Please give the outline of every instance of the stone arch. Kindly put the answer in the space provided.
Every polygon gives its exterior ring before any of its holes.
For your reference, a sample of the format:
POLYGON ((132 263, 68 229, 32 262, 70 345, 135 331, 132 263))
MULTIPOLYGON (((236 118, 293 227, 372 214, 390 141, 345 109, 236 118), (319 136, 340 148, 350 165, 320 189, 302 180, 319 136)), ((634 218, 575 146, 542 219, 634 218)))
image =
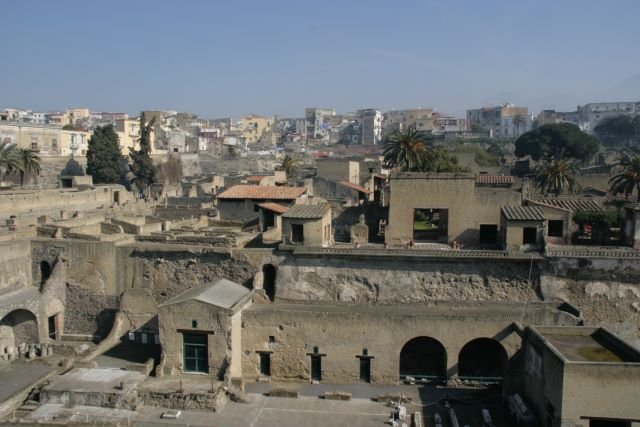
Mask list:
POLYGON ((262 266, 263 278, 263 289, 268 298, 272 301, 276 300, 275 299, 276 289, 276 284, 277 268, 272 264, 266 264, 262 266))
POLYGON ((502 377, 506 368, 508 360, 508 354, 504 347, 497 341, 491 338, 478 338, 468 342, 461 350, 458 357, 458 377, 502 377))
POLYGON ((446 378, 447 366, 447 353, 445 348, 441 342, 434 338, 425 336, 410 339, 402 348, 400 355, 400 378, 410 376, 416 378, 426 377, 429 378, 446 378))
POLYGON ((39 337, 38 322, 36 317, 31 311, 24 309, 19 309, 11 311, 0 320, 0 340, 5 345, 14 347, 24 343, 30 344, 39 342, 39 337))

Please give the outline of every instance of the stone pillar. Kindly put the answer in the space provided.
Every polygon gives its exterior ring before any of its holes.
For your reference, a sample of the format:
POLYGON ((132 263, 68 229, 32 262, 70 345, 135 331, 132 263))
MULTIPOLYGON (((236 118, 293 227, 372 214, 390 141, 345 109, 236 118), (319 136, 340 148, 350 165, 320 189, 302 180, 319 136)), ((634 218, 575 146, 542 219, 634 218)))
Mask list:
POLYGON ((351 227, 350 232, 350 240, 352 244, 356 245, 364 244, 368 243, 369 231, 368 227, 365 223, 365 217, 362 213, 359 218, 359 222, 351 227))

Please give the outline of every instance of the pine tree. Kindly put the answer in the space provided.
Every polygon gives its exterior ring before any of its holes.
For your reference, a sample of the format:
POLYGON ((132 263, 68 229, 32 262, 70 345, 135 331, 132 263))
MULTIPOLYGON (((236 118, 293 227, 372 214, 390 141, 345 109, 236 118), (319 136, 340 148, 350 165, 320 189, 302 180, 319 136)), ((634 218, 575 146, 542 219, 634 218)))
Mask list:
POLYGON ((114 130, 112 125, 108 125, 103 127, 97 127, 88 142, 87 159, 87 173, 93 176, 93 183, 104 184, 118 183, 121 173, 121 153, 117 134, 114 130))
POLYGON ((132 161, 131 168, 131 172, 135 175, 134 182, 141 193, 157 180, 156 175, 156 169, 150 156, 151 148, 151 134, 155 121, 155 117, 147 124, 144 112, 140 115, 140 127, 139 150, 130 149, 130 156, 132 161))

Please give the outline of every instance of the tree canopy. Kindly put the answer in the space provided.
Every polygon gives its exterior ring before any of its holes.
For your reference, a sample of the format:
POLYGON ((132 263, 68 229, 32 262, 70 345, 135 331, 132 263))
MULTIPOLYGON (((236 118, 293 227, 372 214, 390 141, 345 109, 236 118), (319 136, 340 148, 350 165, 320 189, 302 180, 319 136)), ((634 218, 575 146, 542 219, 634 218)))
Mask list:
POLYGON ((610 191, 614 194, 623 194, 627 197, 631 195, 636 191, 636 195, 640 201, 640 155, 627 150, 622 153, 619 164, 619 170, 610 180, 610 191))
POLYGON ((88 142, 87 159, 87 173, 93 177, 93 182, 99 184, 118 183, 121 175, 121 161, 122 157, 117 134, 111 124, 103 127, 97 127, 88 142))
POLYGON ((280 158, 276 167, 276 170, 281 171, 285 171, 287 177, 289 177, 297 170, 298 166, 298 162, 294 158, 287 154, 286 154, 280 158))
POLYGON ((518 157, 524 157, 528 155, 536 161, 543 160, 548 161, 564 159, 573 159, 583 162, 589 161, 598 151, 600 146, 596 138, 580 130, 577 125, 566 123, 557 123, 544 125, 536 129, 525 133, 516 140, 515 145, 515 155, 518 157))
POLYGON ((552 160, 554 161, 542 163, 538 168, 535 179, 535 184, 538 189, 545 193, 552 193, 558 196, 564 192, 575 193, 581 188, 575 177, 578 171, 578 167, 572 162, 564 160, 552 160))
POLYGON ((640 115, 633 116, 627 115, 617 115, 604 118, 595 126, 594 131, 603 144, 608 146, 621 145, 626 145, 630 139, 640 135, 640 115))
POLYGON ((140 115, 140 127, 139 150, 130 149, 130 157, 132 161, 131 166, 131 171, 135 176, 133 181, 141 192, 157 181, 156 174, 156 169, 150 156, 151 148, 151 134, 155 121, 155 117, 147 124, 144 112, 140 115))
POLYGON ((388 168, 412 172, 457 172, 461 171, 456 158, 448 153, 444 148, 438 148, 428 147, 429 135, 410 127, 406 130, 394 133, 384 142, 384 166, 388 168))

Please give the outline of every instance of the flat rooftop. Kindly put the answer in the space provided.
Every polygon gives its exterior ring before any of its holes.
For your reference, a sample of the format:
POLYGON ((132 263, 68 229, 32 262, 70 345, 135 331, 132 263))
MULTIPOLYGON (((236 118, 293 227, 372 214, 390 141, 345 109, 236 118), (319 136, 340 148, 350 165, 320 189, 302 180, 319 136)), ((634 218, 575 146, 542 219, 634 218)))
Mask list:
MULTIPOLYGON (((523 304, 519 303, 471 302, 460 302, 434 301, 420 304, 386 305, 351 304, 338 304, 289 303, 255 304, 244 311, 246 312, 298 312, 347 314, 368 314, 394 316, 424 316, 428 317, 455 318, 475 317, 491 319, 520 319, 523 309, 523 304)), ((546 309, 555 309, 558 304, 554 303, 528 303, 525 309, 527 313, 534 313, 546 309)))
POLYGON ((572 333, 559 330, 555 333, 551 327, 550 329, 539 333, 551 344, 568 360, 574 362, 600 362, 621 363, 638 362, 638 359, 624 349, 619 347, 608 339, 605 331, 598 329, 589 331, 572 333))

